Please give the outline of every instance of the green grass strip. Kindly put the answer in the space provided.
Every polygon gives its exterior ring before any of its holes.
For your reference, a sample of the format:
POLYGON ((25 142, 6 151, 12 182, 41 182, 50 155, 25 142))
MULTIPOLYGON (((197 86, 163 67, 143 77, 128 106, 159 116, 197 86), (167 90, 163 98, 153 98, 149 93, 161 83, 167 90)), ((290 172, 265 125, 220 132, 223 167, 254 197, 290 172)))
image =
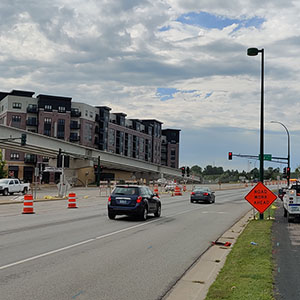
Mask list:
MULTIPOLYGON (((272 272, 273 268, 271 233, 272 220, 266 220, 270 213, 266 212, 264 213, 265 220, 251 220, 237 240, 227 258, 225 263, 216 280, 210 288, 205 300, 229 299, 244 300, 265 300, 274 299, 273 294, 273 276, 272 272), (251 242, 254 242, 258 245, 252 245, 251 242)), ((271 209, 271 216, 273 216, 274 209, 271 209)))

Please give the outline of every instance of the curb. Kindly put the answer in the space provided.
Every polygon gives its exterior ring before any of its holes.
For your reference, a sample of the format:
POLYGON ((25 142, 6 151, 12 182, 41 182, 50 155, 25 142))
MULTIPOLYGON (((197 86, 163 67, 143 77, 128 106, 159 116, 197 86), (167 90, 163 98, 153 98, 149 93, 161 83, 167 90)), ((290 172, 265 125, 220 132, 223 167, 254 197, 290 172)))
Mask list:
POLYGON ((238 221, 217 240, 219 242, 230 242, 232 247, 227 247, 215 245, 211 245, 189 269, 184 274, 172 288, 162 299, 165 300, 204 300, 210 287, 216 279, 218 274, 224 265, 227 257, 237 239, 253 216, 252 209, 238 221))

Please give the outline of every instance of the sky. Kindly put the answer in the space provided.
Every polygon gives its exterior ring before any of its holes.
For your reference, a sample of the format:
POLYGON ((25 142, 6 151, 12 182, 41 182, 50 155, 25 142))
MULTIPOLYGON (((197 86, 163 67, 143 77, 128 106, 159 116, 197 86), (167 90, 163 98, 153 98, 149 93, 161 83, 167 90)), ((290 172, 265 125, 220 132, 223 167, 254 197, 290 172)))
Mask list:
MULTIPOLYGON (((0 91, 19 89, 33 91, 37 94, 46 94, 72 97, 73 101, 82 102, 92 105, 105 105, 111 107, 113 112, 125 112, 128 118, 155 119, 163 121, 163 128, 181 129, 180 144, 180 166, 221 166, 225 169, 235 169, 248 171, 259 166, 259 161, 238 157, 234 154, 258 155, 260 150, 261 52, 256 56, 247 56, 247 48, 254 47, 264 50, 264 103, 265 109, 264 128, 264 139, 265 153, 278 157, 287 157, 287 134, 282 125, 270 121, 281 122, 288 128, 291 140, 291 164, 292 170, 300 165, 300 71, 300 2, 287 0, 246 1, 242 0, 104 0, 100 1, 94 0, 0 0, 0 91), (228 151, 234 152, 233 160, 228 160, 228 151)), ((265 167, 284 168, 284 164, 265 162, 265 167)))

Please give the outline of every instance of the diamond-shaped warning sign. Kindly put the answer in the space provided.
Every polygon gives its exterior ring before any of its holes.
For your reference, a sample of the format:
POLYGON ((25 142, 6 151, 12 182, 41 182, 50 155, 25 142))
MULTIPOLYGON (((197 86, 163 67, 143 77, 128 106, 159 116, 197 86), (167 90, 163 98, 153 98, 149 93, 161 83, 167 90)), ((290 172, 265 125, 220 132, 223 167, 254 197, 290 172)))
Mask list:
POLYGON ((277 198, 278 197, 263 184, 264 183, 259 182, 245 197, 245 198, 258 212, 262 214, 277 198))

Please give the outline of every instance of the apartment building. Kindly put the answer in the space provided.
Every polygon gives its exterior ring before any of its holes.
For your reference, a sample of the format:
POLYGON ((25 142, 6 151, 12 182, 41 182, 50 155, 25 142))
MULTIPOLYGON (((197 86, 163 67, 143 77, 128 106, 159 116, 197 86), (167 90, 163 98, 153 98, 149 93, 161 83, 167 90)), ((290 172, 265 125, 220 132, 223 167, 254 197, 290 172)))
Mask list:
MULTIPOLYGON (((0 124, 15 127, 86 146, 136 159, 172 167, 178 169, 179 145, 179 130, 162 130, 162 122, 154 119, 147 120, 143 119, 128 119, 126 113, 112 113, 110 108, 106 106, 93 106, 79 102, 71 102, 73 98, 40 94, 34 98, 34 92, 28 91, 13 90, 9 92, 0 92, 0 124)), ((4 150, 4 157, 7 163, 9 175, 33 182, 34 167, 38 166, 42 170, 46 168, 49 158, 15 151, 4 150)), ((59 172, 43 173, 43 182, 53 182, 59 179, 59 172)), ((108 177, 113 178, 110 173, 108 177)))

